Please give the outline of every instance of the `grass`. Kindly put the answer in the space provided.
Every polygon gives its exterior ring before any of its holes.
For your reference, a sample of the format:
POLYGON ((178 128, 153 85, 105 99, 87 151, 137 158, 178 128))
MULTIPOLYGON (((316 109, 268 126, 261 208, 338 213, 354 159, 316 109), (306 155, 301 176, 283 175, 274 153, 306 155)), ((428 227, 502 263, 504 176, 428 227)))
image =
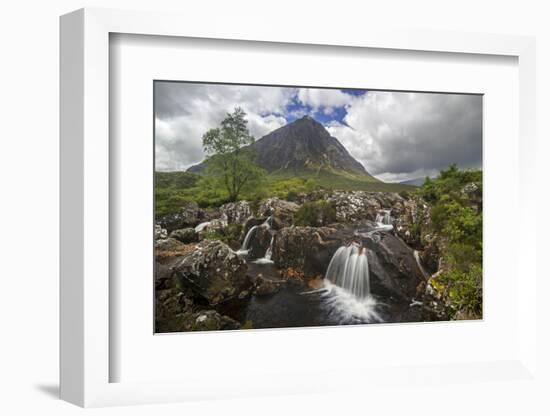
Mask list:
MULTIPOLYGON (((251 201, 257 201, 269 197, 277 197, 291 200, 296 198, 299 193, 325 189, 329 190, 385 192, 393 192, 410 191, 416 189, 414 186, 397 184, 384 183, 370 176, 356 175, 326 171, 315 171, 305 169, 301 171, 278 171, 266 176, 262 184, 251 189, 244 189, 239 198, 251 201)), ((223 188, 219 188, 203 176, 188 172, 155 172, 155 209, 157 217, 178 211, 182 204, 188 201, 196 201, 201 207, 218 206, 228 201, 228 194, 223 188)))

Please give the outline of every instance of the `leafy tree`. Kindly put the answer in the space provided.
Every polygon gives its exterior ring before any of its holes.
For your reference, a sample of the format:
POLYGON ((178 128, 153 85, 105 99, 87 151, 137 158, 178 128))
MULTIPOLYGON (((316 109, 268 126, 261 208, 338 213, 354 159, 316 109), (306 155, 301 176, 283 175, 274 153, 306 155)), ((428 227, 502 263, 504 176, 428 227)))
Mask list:
POLYGON ((265 176, 265 171, 255 164, 255 154, 250 146, 256 140, 250 134, 247 127, 246 113, 240 108, 236 108, 232 113, 228 113, 226 117, 221 123, 220 127, 209 130, 202 137, 204 151, 209 155, 206 172, 207 177, 215 178, 227 192, 229 201, 236 201, 245 187, 251 187, 265 176))

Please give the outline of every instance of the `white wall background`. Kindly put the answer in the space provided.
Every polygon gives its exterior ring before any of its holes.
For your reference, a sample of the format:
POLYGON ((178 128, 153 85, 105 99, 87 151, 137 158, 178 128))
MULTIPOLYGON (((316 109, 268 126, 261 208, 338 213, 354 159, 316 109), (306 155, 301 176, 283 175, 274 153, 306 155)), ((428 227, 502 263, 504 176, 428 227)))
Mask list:
MULTIPOLYGON (((8 415, 27 414, 74 414, 83 410, 57 400, 58 366, 58 63, 58 16, 81 7, 108 7, 142 9, 178 10, 188 13, 190 19, 203 19, 206 26, 212 14, 234 20, 237 30, 240 19, 257 21, 280 21, 281 31, 288 25, 300 25, 306 32, 309 25, 324 25, 329 33, 345 25, 431 28, 441 30, 537 35, 538 59, 538 94, 539 172, 537 177, 540 199, 535 209, 542 210, 538 248, 543 266, 543 238, 549 231, 545 213, 547 209, 549 176, 546 170, 548 164, 550 131, 546 122, 550 114, 550 28, 545 1, 465 0, 448 2, 423 0, 407 1, 315 1, 279 0, 270 2, 250 1, 208 1, 189 2, 162 0, 89 0, 85 2, 64 0, 4 1, 0 10, 0 114, 1 126, 0 175, 2 194, 0 206, 0 315, 2 334, 0 345, 0 413, 8 415)), ((367 391, 360 397, 340 393, 325 397, 291 397, 182 404, 93 410, 101 415, 146 414, 161 412, 168 414, 259 414, 272 415, 284 413, 346 414, 351 412, 388 414, 399 413, 446 414, 548 414, 548 402, 542 406, 544 392, 500 382, 483 391, 467 385, 435 386, 429 391, 399 391, 388 385, 387 394, 370 397, 367 391)), ((540 337, 543 341, 540 362, 548 371, 549 334, 541 330, 540 337)), ((549 307, 540 302, 540 321, 549 322, 549 307)), ((536 290, 540 293, 549 292, 549 284, 545 281, 536 290)))

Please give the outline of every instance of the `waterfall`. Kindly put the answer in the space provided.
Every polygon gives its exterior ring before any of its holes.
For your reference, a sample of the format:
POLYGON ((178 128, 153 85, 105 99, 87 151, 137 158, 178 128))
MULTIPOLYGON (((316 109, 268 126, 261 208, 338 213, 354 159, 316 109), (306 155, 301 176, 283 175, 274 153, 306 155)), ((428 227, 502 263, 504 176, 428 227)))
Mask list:
POLYGON ((199 224, 195 227, 195 232, 199 233, 201 232, 207 227, 211 225, 211 223, 209 220, 208 222, 204 222, 199 224))
POLYGON ((355 243, 349 245, 340 247, 333 256, 326 271, 325 278, 337 286, 346 290, 360 299, 365 298, 370 294, 369 273, 368 261, 366 252, 366 248, 362 247, 355 243))
POLYGON ((269 245, 263 258, 258 259, 254 261, 254 263, 261 264, 270 264, 274 262, 271 259, 274 240, 274 236, 271 237, 270 245, 269 245))
POLYGON ((389 209, 381 209, 377 214, 376 219, 375 217, 375 222, 377 225, 378 230, 386 231, 390 231, 393 230, 392 220, 391 215, 391 210, 389 209))
POLYGON ((413 254, 417 264, 424 278, 430 277, 429 276, 429 275, 424 268, 421 262, 420 255, 419 257, 419 252, 416 250, 414 250, 413 254))
POLYGON ((237 252, 237 254, 244 255, 248 254, 251 242, 253 237, 259 228, 271 229, 271 224, 272 218, 270 215, 262 224, 251 227, 247 233, 240 248, 237 252))

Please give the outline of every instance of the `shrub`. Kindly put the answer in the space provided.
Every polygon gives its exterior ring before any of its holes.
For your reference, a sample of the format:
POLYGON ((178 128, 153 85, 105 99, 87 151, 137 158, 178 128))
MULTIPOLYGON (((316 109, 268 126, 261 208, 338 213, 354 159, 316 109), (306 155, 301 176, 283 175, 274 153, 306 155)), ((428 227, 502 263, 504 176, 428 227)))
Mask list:
POLYGON ((321 200, 317 201, 304 203, 295 214, 295 224, 297 225, 318 227, 336 222, 336 210, 334 205, 326 201, 321 200))

